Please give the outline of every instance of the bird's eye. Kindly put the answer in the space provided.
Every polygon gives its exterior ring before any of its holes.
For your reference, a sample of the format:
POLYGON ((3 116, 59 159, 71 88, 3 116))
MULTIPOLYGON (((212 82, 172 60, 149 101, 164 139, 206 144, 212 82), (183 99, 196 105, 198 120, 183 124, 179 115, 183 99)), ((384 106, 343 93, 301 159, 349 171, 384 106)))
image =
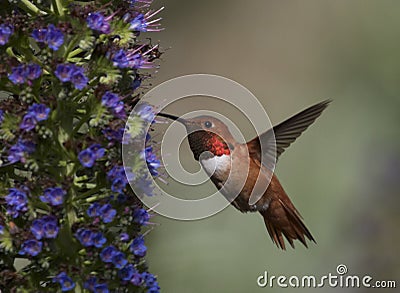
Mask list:
POLYGON ((206 128, 211 128, 212 127, 212 123, 210 121, 206 121, 204 124, 206 128))

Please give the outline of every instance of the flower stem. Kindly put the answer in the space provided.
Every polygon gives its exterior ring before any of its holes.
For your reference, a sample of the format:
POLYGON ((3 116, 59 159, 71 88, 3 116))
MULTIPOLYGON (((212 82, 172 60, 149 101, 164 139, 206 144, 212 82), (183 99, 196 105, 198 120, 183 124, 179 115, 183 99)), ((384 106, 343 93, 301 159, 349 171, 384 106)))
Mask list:
POLYGON ((73 130, 71 134, 72 139, 76 133, 77 133, 84 123, 85 123, 90 119, 91 115, 91 113, 86 114, 83 118, 82 116, 81 120, 78 123, 73 130))
POLYGON ((41 10, 35 5, 28 0, 21 0, 21 5, 22 3, 25 7, 26 8, 30 11, 36 14, 44 15, 48 14, 47 13, 41 10))
POLYGON ((58 13, 58 15, 63 16, 64 16, 64 7, 62 2, 64 1, 62 0, 53 0, 53 2, 58 13))

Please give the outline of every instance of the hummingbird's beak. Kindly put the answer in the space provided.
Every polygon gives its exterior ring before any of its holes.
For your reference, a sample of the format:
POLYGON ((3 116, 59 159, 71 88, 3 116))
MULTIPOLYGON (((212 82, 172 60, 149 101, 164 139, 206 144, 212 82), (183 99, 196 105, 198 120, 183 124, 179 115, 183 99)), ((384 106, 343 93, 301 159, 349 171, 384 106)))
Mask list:
POLYGON ((186 126, 188 122, 187 120, 180 117, 165 113, 159 113, 156 115, 163 117, 173 120, 177 121, 181 123, 186 126))

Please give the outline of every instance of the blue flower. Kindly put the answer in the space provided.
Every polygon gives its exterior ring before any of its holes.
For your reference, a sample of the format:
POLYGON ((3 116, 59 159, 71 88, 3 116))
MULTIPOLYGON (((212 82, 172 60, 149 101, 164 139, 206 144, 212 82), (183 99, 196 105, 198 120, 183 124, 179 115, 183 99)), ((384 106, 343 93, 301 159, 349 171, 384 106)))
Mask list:
POLYGON ((52 282, 54 283, 58 282, 61 286, 61 291, 64 292, 72 290, 75 286, 75 284, 71 278, 64 272, 62 272, 53 278, 52 282))
POLYGON ((41 28, 39 29, 34 29, 31 35, 35 41, 41 43, 46 42, 47 33, 47 29, 45 28, 41 28))
POLYGON ((35 128, 37 121, 35 117, 32 113, 28 113, 25 115, 24 116, 20 125, 20 129, 22 130, 29 131, 35 128))
POLYGON ((136 286, 140 286, 142 284, 143 280, 142 275, 140 273, 136 272, 133 273, 133 274, 130 282, 134 285, 136 286))
POLYGON ((102 132, 108 140, 112 141, 113 140, 120 142, 122 141, 124 133, 125 128, 123 127, 120 128, 116 130, 114 130, 110 128, 103 129, 102 132))
POLYGON ((153 122, 154 119, 156 114, 154 108, 148 104, 144 103, 143 103, 135 107, 135 112, 144 120, 149 123, 153 122))
POLYGON ((1 24, 0 27, 0 45, 4 45, 9 42, 9 37, 11 36, 13 32, 13 28, 11 25, 5 24, 1 24))
POLYGON ((100 210, 100 216, 102 219, 104 223, 108 223, 112 222, 114 218, 116 215, 116 210, 111 208, 113 207, 109 204, 104 204, 100 210))
POLYGON ((85 281, 84 286, 84 288, 90 291, 94 291, 94 289, 97 284, 97 278, 95 276, 91 276, 85 281))
POLYGON ((132 278, 134 273, 137 272, 133 265, 132 264, 128 264, 123 268, 120 270, 119 269, 118 275, 122 280, 126 281, 130 281, 132 278))
POLYGON ((119 49, 114 55, 112 59, 113 65, 120 68, 125 68, 129 66, 129 60, 127 55, 123 49, 119 49))
POLYGON ((14 219, 15 218, 19 216, 21 212, 23 213, 27 211, 28 209, 28 198, 24 188, 19 189, 15 188, 9 188, 9 193, 5 198, 7 205, 7 214, 11 215, 14 219))
POLYGON ((72 83, 76 89, 82 90, 83 88, 87 86, 89 79, 85 76, 83 68, 75 65, 73 64, 66 63, 64 64, 58 64, 56 67, 55 74, 58 79, 63 82, 72 82, 72 83))
POLYGON ((89 168, 93 167, 94 164, 96 159, 95 153, 89 148, 84 150, 83 150, 79 153, 78 158, 81 164, 85 167, 89 168))
POLYGON ((126 180, 125 179, 120 177, 113 180, 111 188, 112 191, 118 193, 122 193, 127 184, 126 180))
POLYGON ((121 233, 120 236, 120 241, 124 242, 128 242, 129 240, 129 235, 126 233, 121 233))
POLYGON ((93 245, 94 244, 93 239, 94 234, 91 230, 82 228, 81 228, 79 229, 78 229, 75 235, 75 236, 80 242, 84 247, 88 247, 93 245))
POLYGON ((62 204, 64 200, 65 195, 67 194, 66 191, 59 187, 56 187, 52 188, 48 188, 44 190, 44 194, 43 195, 39 197, 42 202, 48 203, 53 206, 57 206, 62 204))
POLYGON ((24 84, 27 78, 27 72, 25 66, 26 65, 20 65, 16 67, 14 67, 11 69, 12 73, 8 75, 9 80, 13 83, 16 84, 24 84))
POLYGON ((45 216, 39 219, 36 219, 33 221, 30 229, 33 234, 35 238, 39 240, 43 238, 54 238, 58 235, 59 229, 56 218, 52 216, 45 216))
POLYGON ((27 254, 31 256, 35 256, 39 254, 42 250, 42 242, 33 239, 25 241, 22 245, 21 248, 21 249, 19 252, 20 255, 24 255, 27 254))
POLYGON ((99 283, 94 286, 94 292, 97 293, 109 293, 109 290, 106 283, 99 283))
POLYGON ((4 226, 2 225, 0 225, 0 235, 3 235, 4 233, 4 226))
POLYGON ((32 225, 30 229, 32 233, 35 237, 36 239, 41 240, 44 235, 44 230, 43 228, 44 224, 42 220, 41 219, 37 219, 32 222, 32 225))
POLYGON ((95 12, 93 13, 89 13, 89 14, 87 18, 87 23, 88 27, 92 29, 92 30, 96 30, 101 32, 105 34, 109 34, 111 30, 110 29, 110 25, 108 21, 108 19, 104 18, 104 17, 101 13, 95 12))
POLYGON ((134 91, 135 90, 141 86, 142 79, 138 77, 136 77, 132 83, 132 87, 134 91))
POLYGON ((125 254, 119 251, 115 253, 112 258, 112 262, 116 268, 120 269, 124 267, 128 262, 125 257, 125 254))
POLYGON ((142 273, 142 277, 145 283, 147 288, 149 289, 148 292, 150 292, 154 293, 159 292, 160 288, 158 285, 158 281, 157 283, 155 276, 152 274, 147 272, 143 272, 145 273, 142 273))
POLYGON ((33 153, 35 149, 35 144, 32 142, 27 140, 23 140, 19 139, 17 143, 11 147, 8 153, 8 160, 10 163, 14 163, 19 161, 24 162, 25 162, 25 155, 27 154, 31 154, 33 153))
POLYGON ((107 240, 101 232, 97 232, 92 235, 93 245, 98 248, 100 248, 105 244, 107 240))
POLYGON ((145 256, 146 252, 147 252, 147 248, 144 244, 144 241, 143 236, 139 236, 133 240, 130 246, 130 251, 136 256, 141 257, 145 256))
POLYGON ((130 22, 130 29, 136 31, 143 32, 160 31, 163 29, 159 28, 158 28, 160 24, 157 22, 161 20, 161 18, 153 19, 155 20, 149 20, 165 8, 163 7, 162 6, 159 10, 146 13, 145 15, 141 14, 137 14, 134 19, 130 22))
POLYGON ((104 156, 105 152, 105 151, 104 147, 103 149, 100 144, 93 144, 88 148, 84 150, 83 150, 79 153, 78 158, 81 163, 84 167, 90 168, 94 166, 96 159, 99 159, 104 156))
POLYGON ((89 80, 85 75, 83 71, 83 68, 78 67, 77 66, 75 70, 72 74, 71 77, 71 81, 76 89, 81 90, 87 86, 89 80))
POLYGON ((4 111, 0 109, 0 126, 3 121, 4 119, 4 111))
POLYGON ((108 180, 112 181, 112 184, 111 189, 113 192, 122 193, 127 184, 135 178, 134 174, 131 170, 130 168, 126 168, 125 170, 123 166, 114 166, 107 174, 107 176, 108 180))
POLYGON ((153 152, 153 148, 150 146, 148 147, 146 147, 144 151, 144 155, 147 163, 148 168, 152 176, 158 176, 159 173, 158 173, 157 169, 161 166, 161 162, 159 161, 157 157, 153 152))
POLYGON ((55 74, 58 79, 63 82, 69 82, 71 79, 72 74, 75 68, 76 67, 72 64, 66 63, 68 64, 58 64, 56 67, 55 74))
POLYGON ((103 157, 105 153, 105 149, 100 146, 102 145, 98 144, 93 144, 88 148, 94 153, 95 159, 99 159, 103 157))
POLYGON ((108 263, 112 263, 113 256, 119 251, 113 246, 108 246, 102 250, 100 254, 100 257, 103 262, 108 263))
POLYGON ((133 55, 129 58, 129 67, 132 68, 138 69, 139 68, 150 68, 152 67, 148 67, 146 61, 145 62, 145 57, 138 53, 133 55), (145 64, 146 62, 146 66, 145 64))
POLYGON ((110 108, 114 107, 115 104, 119 101, 120 101, 120 97, 116 94, 109 91, 108 91, 104 93, 101 99, 102 102, 101 102, 103 106, 110 108))
POLYGON ((44 220, 43 219, 44 225, 43 229, 44 229, 45 238, 56 238, 58 234, 59 230, 59 227, 58 227, 56 222, 51 221, 47 222, 44 220))
POLYGON ((149 222, 150 216, 146 210, 142 208, 139 208, 135 210, 133 214, 135 222, 141 224, 139 225, 143 225, 149 222))
POLYGON ((143 14, 138 14, 130 23, 130 29, 133 30, 144 32, 146 32, 147 28, 147 23, 145 19, 143 14))
POLYGON ((43 104, 38 104, 36 103, 31 106, 28 108, 29 114, 33 115, 36 121, 42 121, 47 120, 50 112, 51 111, 50 108, 43 104))
POLYGON ((35 79, 39 78, 42 72, 42 71, 41 67, 37 64, 31 63, 33 64, 30 64, 26 65, 25 69, 26 71, 26 75, 27 79, 31 80, 35 80, 35 79))
POLYGON ((124 117, 125 114, 124 109, 124 104, 121 100, 120 102, 120 98, 117 94, 107 91, 102 97, 102 105, 112 110, 117 116, 121 118, 124 117))
POLYGON ((100 209, 101 207, 99 203, 95 202, 96 203, 91 204, 87 210, 87 213, 89 217, 95 217, 100 216, 100 209))
POLYGON ((157 283, 152 287, 148 288, 148 291, 146 292, 151 293, 159 293, 160 291, 160 286, 159 288, 158 283, 157 283))
POLYGON ((49 47, 55 51, 57 51, 59 48, 64 42, 64 37, 61 31, 58 29, 52 24, 50 24, 47 29, 46 40, 47 43, 49 47))

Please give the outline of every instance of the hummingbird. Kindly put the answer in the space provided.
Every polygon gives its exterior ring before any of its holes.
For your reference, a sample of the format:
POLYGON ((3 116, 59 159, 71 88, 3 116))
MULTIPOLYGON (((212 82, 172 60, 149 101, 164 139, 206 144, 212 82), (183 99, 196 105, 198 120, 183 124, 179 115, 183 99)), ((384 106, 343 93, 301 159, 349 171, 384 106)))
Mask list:
POLYGON ((179 122, 184 125, 188 134, 188 141, 195 160, 199 161, 202 167, 220 192, 232 205, 242 213, 253 212, 259 212, 264 220, 266 228, 272 240, 278 248, 286 250, 284 237, 294 249, 294 240, 298 240, 307 248, 306 238, 316 243, 312 235, 304 223, 300 214, 288 196, 269 164, 265 164, 261 156, 268 156, 272 153, 277 161, 280 156, 321 114, 331 101, 326 100, 309 107, 275 126, 244 144, 237 142, 230 132, 226 124, 217 118, 205 115, 187 119, 166 113, 158 113, 158 115, 179 122), (258 201, 254 203, 250 203, 250 197, 255 188, 262 188, 258 201))

